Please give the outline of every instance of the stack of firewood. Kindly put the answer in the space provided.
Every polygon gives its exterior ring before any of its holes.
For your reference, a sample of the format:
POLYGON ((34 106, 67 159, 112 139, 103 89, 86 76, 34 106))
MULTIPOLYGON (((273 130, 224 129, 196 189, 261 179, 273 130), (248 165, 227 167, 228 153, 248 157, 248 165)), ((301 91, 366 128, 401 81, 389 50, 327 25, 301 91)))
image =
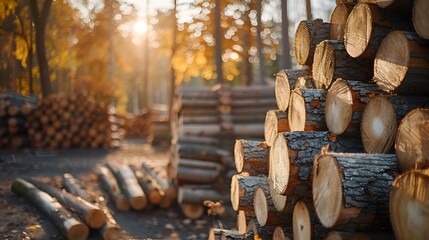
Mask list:
POLYGON ((171 152, 171 159, 169 167, 169 174, 172 179, 176 180, 179 185, 178 200, 184 214, 189 217, 196 218, 201 217, 204 211, 203 204, 204 200, 224 200, 228 198, 229 179, 234 174, 233 151, 232 145, 234 139, 243 137, 261 139, 263 138, 264 117, 257 116, 275 106, 274 87, 255 87, 245 88, 241 87, 233 88, 219 85, 212 88, 188 89, 180 89, 173 108, 175 112, 172 123, 173 133, 171 152))
POLYGON ((33 97, 24 96, 10 91, 2 90, 0 92, 0 148, 6 148, 17 149, 23 147, 29 146, 29 141, 27 133, 27 130, 25 126, 26 118, 33 110, 36 106, 37 98, 33 97))
POLYGON ((276 95, 278 110, 269 111, 266 115, 264 143, 240 140, 236 143, 235 162, 239 173, 232 178, 231 189, 231 200, 233 208, 238 211, 238 231, 220 230, 211 230, 211 238, 244 239, 252 235, 264 239, 353 239, 357 238, 374 239, 393 239, 395 234, 398 239, 425 239, 428 234, 427 225, 429 217, 421 212, 429 207, 429 160, 429 97, 429 49, 427 15, 421 13, 423 8, 429 6, 427 1, 337 1, 338 5, 331 18, 331 24, 316 20, 301 21, 295 36, 295 52, 298 63, 305 66, 297 70, 283 70, 276 76, 276 95), (414 6, 412 22, 411 10, 414 6))
POLYGON ((131 114, 127 115, 124 119, 124 126, 125 136, 123 137, 130 138, 135 138, 133 137, 142 138, 148 138, 151 134, 151 126, 152 122, 151 121, 150 112, 146 110, 142 110, 141 113, 137 114, 131 114))
POLYGON ((39 101, 37 109, 27 116, 28 135, 32 146, 39 148, 68 148, 72 147, 89 148, 97 148, 101 147, 108 148, 114 148, 119 146, 123 133, 121 127, 121 118, 117 116, 114 108, 96 102, 91 98, 82 94, 70 97, 56 96, 51 96, 39 101))

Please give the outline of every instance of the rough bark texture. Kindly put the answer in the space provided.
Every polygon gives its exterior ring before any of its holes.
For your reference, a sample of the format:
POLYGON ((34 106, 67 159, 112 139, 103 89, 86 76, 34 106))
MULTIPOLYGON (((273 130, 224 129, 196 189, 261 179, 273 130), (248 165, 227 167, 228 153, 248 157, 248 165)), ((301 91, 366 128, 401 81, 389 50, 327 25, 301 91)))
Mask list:
POLYGON ((292 213, 280 212, 277 211, 274 206, 272 200, 269 190, 268 186, 259 185, 256 189, 253 202, 255 214, 258 222, 261 226, 270 225, 274 225, 291 224, 292 218, 292 213))
POLYGON ((420 169, 429 168, 429 109, 415 109, 408 113, 402 120, 398 128, 395 143, 395 150, 398 161, 403 172, 416 168, 420 169))
POLYGON ((287 113, 286 112, 282 112, 278 110, 271 110, 267 112, 265 120, 264 128, 264 132, 265 140, 268 146, 271 146, 275 138, 278 133, 283 132, 290 131, 287 113))
POLYGON ((125 211, 129 210, 130 206, 128 201, 125 196, 122 192, 115 178, 112 174, 108 169, 104 167, 100 167, 98 170, 98 175, 102 185, 107 192, 109 196, 117 209, 124 211, 125 211))
POLYGON ((237 175, 233 175, 231 182, 231 194, 230 192, 231 199, 231 203, 234 210, 237 211, 242 210, 248 212, 254 212, 253 199, 255 190, 257 186, 263 186, 268 187, 268 181, 266 177, 245 176, 237 175))
POLYGON ((348 223, 360 228, 373 226, 386 227, 390 226, 389 219, 389 195, 392 183, 399 170, 395 155, 391 154, 366 154, 328 153, 318 157, 314 164, 313 183, 313 199, 318 217, 323 225, 328 228, 348 223))
POLYGON ((221 229, 215 228, 211 228, 210 230, 208 239, 211 240, 254 240, 253 235, 249 234, 242 234, 237 231, 233 230, 221 229))
POLYGON ((329 39, 330 23, 324 23, 322 19, 316 19, 314 20, 305 20, 300 22, 296 31, 295 36, 295 40, 294 44, 295 54, 298 64, 303 65, 310 65, 313 63, 314 53, 317 43, 318 45, 321 41, 329 39))
POLYGON ((326 90, 320 89, 295 89, 291 92, 291 96, 290 105, 288 111, 288 117, 289 127, 290 131, 306 131, 327 130, 325 119, 325 100, 326 90))
POLYGON ((347 19, 348 17, 353 8, 353 5, 342 3, 337 3, 337 4, 331 15, 330 22, 330 39, 333 40, 338 40, 343 41, 344 37, 345 25, 346 27, 347 19))
POLYGON ((427 95, 429 91, 429 83, 427 80, 429 77, 429 49, 428 51, 429 41, 421 38, 415 33, 399 31, 393 31, 386 36, 382 42, 376 56, 374 63, 374 80, 379 86, 383 90, 387 92, 392 92, 405 95, 427 95))
POLYGON ((256 239, 272 239, 273 234, 274 232, 275 226, 261 226, 256 219, 251 219, 248 225, 249 230, 248 230, 250 234, 253 234, 255 240, 256 239))
POLYGON ((367 82, 371 80, 373 74, 372 73, 373 69, 372 62, 366 59, 357 58, 353 58, 348 54, 342 41, 326 40, 317 45, 314 57, 313 70, 313 77, 315 81, 315 87, 325 89, 330 87, 332 81, 338 78, 361 81, 367 82))
POLYGON ((252 176, 263 175, 268 175, 268 160, 267 162, 268 156, 267 149, 261 146, 261 142, 250 140, 240 139, 236 141, 234 148, 234 155, 236 168, 238 173, 245 172, 252 176))
POLYGON ((276 76, 275 91, 275 95, 278 108, 281 111, 286 111, 288 107, 289 103, 290 93, 291 89, 293 89, 298 78, 302 76, 307 76, 311 75, 311 70, 307 67, 302 68, 304 69, 299 69, 295 70, 291 69, 281 70, 276 76))

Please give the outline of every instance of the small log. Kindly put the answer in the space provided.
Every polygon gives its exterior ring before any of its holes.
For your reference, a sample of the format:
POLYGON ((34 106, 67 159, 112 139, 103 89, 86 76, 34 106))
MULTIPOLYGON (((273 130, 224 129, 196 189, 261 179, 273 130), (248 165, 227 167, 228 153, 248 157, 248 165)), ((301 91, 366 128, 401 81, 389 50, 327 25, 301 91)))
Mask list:
POLYGON ((326 90, 320 89, 295 89, 291 92, 290 105, 288 111, 288 119, 289 127, 290 131, 308 131, 325 130, 327 129, 325 119, 325 100, 326 90))
POLYGON ((253 235, 254 237, 254 239, 272 239, 275 227, 276 226, 261 226, 256 219, 251 219, 249 222, 248 229, 249 227, 249 233, 253 235))
POLYGON ((295 86, 295 83, 299 77, 303 76, 307 76, 311 75, 311 71, 307 66, 302 69, 298 69, 294 70, 292 69, 282 70, 276 74, 275 93, 276 100, 277 104, 279 110, 285 112, 288 108, 291 89, 295 86))
POLYGON ((393 183, 393 188, 390 195, 390 218, 395 235, 399 239, 412 239, 421 240, 426 239, 429 234, 429 229, 427 228, 429 220, 429 215, 427 211, 429 204, 429 193, 427 189, 429 185, 429 169, 424 170, 415 170, 407 172, 395 179, 393 183))
POLYGON ((320 220, 324 227, 329 228, 349 223, 356 227, 361 228, 372 226, 378 226, 382 228, 390 225, 389 220, 389 200, 388 198, 392 183, 399 168, 395 155, 391 154, 368 154, 328 153, 320 156, 315 160, 313 170, 313 199, 316 212, 320 220))
POLYGON ((18 178, 14 180, 11 186, 11 189, 13 192, 29 201, 37 207, 43 214, 47 216, 50 221, 56 226, 67 239, 74 240, 82 240, 86 239, 89 235, 89 231, 88 227, 77 219, 73 217, 72 213, 66 210, 57 200, 46 193, 39 190, 32 184, 22 179, 18 178))
POLYGON ((201 218, 204 214, 204 210, 205 210, 203 206, 198 204, 191 204, 181 203, 183 204, 179 204, 181 211, 184 215, 186 217, 190 219, 197 219, 201 218))
POLYGON ((66 190, 72 194, 80 197, 85 200, 89 202, 93 201, 91 200, 92 196, 90 196, 86 190, 82 188, 75 177, 69 173, 65 173, 63 176, 62 181, 63 179, 63 185, 66 190))
POLYGON ((344 39, 344 34, 347 21, 347 19, 349 15, 353 8, 353 5, 342 3, 338 3, 340 4, 337 4, 333 11, 331 15, 330 22, 330 34, 329 38, 332 40, 338 40, 343 41, 344 39))
POLYGON ((274 230, 273 237, 272 239, 275 240, 289 240, 293 239, 292 233, 292 229, 290 227, 276 226, 274 230))
POLYGON ((276 211, 272 201, 268 186, 264 185, 260 185, 256 187, 253 201, 254 207, 254 211, 258 222, 261 226, 270 225, 291 224, 292 217, 290 213, 280 212, 276 211))
POLYGON ((303 65, 310 65, 313 63, 314 53, 317 44, 324 40, 326 40, 329 38, 330 24, 328 23, 324 23, 322 19, 317 19, 313 20, 305 20, 301 21, 295 33, 295 37, 294 46, 295 54, 298 64, 303 65))
POLYGON ((220 229, 216 228, 211 228, 209 232, 209 236, 208 239, 211 240, 252 240, 254 239, 252 235, 248 234, 242 234, 237 231, 233 230, 220 229))
POLYGON ((32 179, 27 179, 26 181, 32 184, 41 190, 45 192, 51 196, 55 198, 64 206, 71 211, 76 213, 82 221, 83 221, 91 228, 97 229, 106 223, 107 219, 105 214, 100 208, 89 202, 79 197, 77 197, 69 193, 55 188, 45 183, 32 179))
POLYGON ((339 78, 366 82, 371 81, 373 69, 372 62, 365 59, 357 58, 353 58, 349 56, 342 41, 326 40, 317 45, 314 57, 313 68, 313 75, 315 88, 322 89, 329 88, 333 80, 339 78))
POLYGON ((248 176, 234 175, 231 180, 231 190, 230 197, 232 208, 236 211, 242 210, 248 212, 254 212, 253 200, 254 194, 257 186, 261 186, 262 185, 266 187, 268 184, 267 178, 265 177, 248 176))
POLYGON ((397 131, 395 143, 395 150, 401 170, 404 172, 416 168, 420 169, 429 168, 429 109, 415 109, 408 113, 402 120, 397 131))
POLYGON ((231 154, 230 152, 216 147, 204 145, 191 144, 181 144, 178 148, 178 152, 180 156, 180 158, 187 159, 195 159, 211 161, 220 161, 221 159, 222 158, 230 156, 231 154))
POLYGON ((292 220, 293 235, 294 239, 298 240, 313 239, 324 239, 327 233, 328 233, 328 229, 324 228, 318 219, 316 213, 315 213, 313 204, 308 201, 308 203, 302 201, 298 201, 295 206, 293 212, 293 222, 292 220))
POLYGON ((208 200, 216 202, 221 201, 227 201, 229 197, 213 189, 209 186, 205 185, 183 185, 178 188, 178 195, 177 199, 179 204, 190 204, 203 205, 204 201, 208 200))
POLYGON ((264 132, 265 140, 268 146, 271 146, 273 142, 275 137, 278 133, 283 132, 290 131, 287 113, 276 110, 269 110, 266 115, 264 127, 264 132))
POLYGON ((234 153, 235 165, 238 173, 245 172, 252 176, 263 175, 267 175, 268 171, 267 156, 267 149, 261 146, 261 142, 249 140, 240 139, 236 141, 234 148, 234 153))
POLYGON ((156 180, 151 177, 144 169, 138 169, 137 167, 131 166, 131 167, 134 172, 139 183, 148 199, 151 204, 160 204, 165 196, 165 193, 156 180))
POLYGON ((179 184, 191 183, 202 184, 209 184, 215 182, 218 177, 219 177, 221 173, 219 170, 206 168, 202 168, 182 167, 178 167, 177 170, 177 180, 179 184))
POLYGON ((397 128, 397 123, 409 112, 414 109, 421 107, 429 107, 429 98, 424 97, 402 96, 386 96, 380 95, 371 99, 367 105, 362 115, 361 126, 360 130, 361 134, 362 142, 366 152, 371 153, 386 153, 392 150, 397 128))
POLYGON ((237 229, 239 233, 244 234, 248 232, 248 226, 247 221, 248 223, 248 219, 247 215, 248 215, 245 211, 239 210, 237 216, 237 229))
POLYGON ((130 204, 131 208, 138 210, 143 210, 147 205, 147 199, 134 173, 130 167, 126 165, 117 166, 109 162, 105 164, 111 171, 115 177, 121 190, 127 198, 130 204))
POLYGON ((153 168, 151 168, 145 163, 141 164, 141 168, 145 170, 152 178, 156 179, 159 185, 163 190, 166 194, 166 196, 164 199, 167 203, 172 201, 171 200, 177 199, 176 198, 177 190, 173 183, 168 179, 166 173, 163 168, 160 172, 153 168))
POLYGON ((412 14, 412 19, 415 30, 419 36, 425 39, 429 39, 429 24, 427 20, 427 11, 429 3, 425 0, 413 0, 414 4, 412 14))
POLYGON ((392 92, 405 95, 427 95, 429 92, 429 84, 427 80, 429 77, 429 41, 421 38, 415 33, 399 31, 393 31, 386 36, 382 42, 377 52, 374 63, 374 80, 379 86, 383 90, 387 92, 392 92))
POLYGON ((328 90, 326 96, 325 116, 327 127, 331 133, 336 135, 347 134, 359 134, 360 130, 359 130, 362 117, 362 113, 370 99, 374 94, 381 94, 382 92, 376 84, 372 83, 363 83, 358 81, 344 80, 340 78, 335 81, 328 90))
POLYGON ((293 211, 294 206, 298 200, 297 201, 298 197, 296 196, 285 196, 278 193, 277 192, 274 187, 274 183, 269 179, 268 181, 269 185, 269 189, 273 204, 276 210, 280 212, 287 212, 289 213, 293 211))

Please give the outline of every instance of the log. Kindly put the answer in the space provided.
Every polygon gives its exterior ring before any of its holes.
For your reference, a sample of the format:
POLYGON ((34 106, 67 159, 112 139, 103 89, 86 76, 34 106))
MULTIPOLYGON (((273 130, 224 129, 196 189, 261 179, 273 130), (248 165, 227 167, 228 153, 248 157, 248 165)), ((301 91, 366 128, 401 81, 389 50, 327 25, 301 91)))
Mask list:
POLYGON ((181 203, 183 204, 179 204, 181 211, 184 215, 186 217, 190 219, 197 219, 201 218, 204 214, 204 208, 202 205, 196 204, 191 204, 181 203))
POLYGON ((88 227, 77 219, 73 217, 71 213, 64 208, 57 200, 46 193, 39 190, 32 184, 22 179, 18 178, 14 180, 11 186, 11 190, 18 195, 24 198, 36 206, 43 214, 47 216, 50 221, 56 226, 67 239, 74 240, 82 240, 86 239, 89 235, 89 231, 88 227))
POLYGON ((391 31, 389 28, 383 27, 374 23, 377 19, 381 18, 381 13, 379 7, 364 3, 358 3, 353 9, 348 17, 346 27, 345 29, 344 42, 346 49, 350 56, 355 58, 362 57, 370 59, 374 59, 378 48, 384 37, 391 31))
POLYGON ((86 201, 91 202, 92 200, 91 201, 92 196, 90 196, 86 190, 82 188, 75 177, 69 173, 65 173, 63 176, 62 181, 63 179, 63 185, 66 190, 72 194, 80 197, 86 201))
POLYGON ((151 204, 160 204, 165 196, 166 195, 164 191, 158 183, 156 179, 155 179, 151 176, 143 169, 139 169, 135 166, 131 166, 131 167, 134 172, 139 183, 148 199, 151 204))
POLYGON ((429 215, 427 211, 429 204, 429 195, 427 189, 429 185, 429 169, 424 170, 415 170, 407 172, 395 179, 390 196, 390 218, 395 235, 399 239, 427 239, 429 232, 427 223, 429 222, 429 215))
POLYGON ((307 76, 311 75, 311 71, 307 66, 302 69, 295 69, 297 70, 290 69, 282 70, 276 74, 275 90, 275 94, 277 105, 279 110, 285 112, 288 108, 291 89, 295 86, 295 83, 299 77, 303 76, 307 76))
POLYGON ((221 164, 214 162, 205 161, 192 159, 186 159, 180 158, 182 159, 179 159, 178 167, 191 168, 196 168, 209 169, 217 171, 223 171, 224 169, 224 168, 221 164))
POLYGON ((262 226, 270 225, 291 224, 291 213, 280 212, 276 211, 272 201, 268 186, 264 185, 260 185, 256 187, 253 203, 254 205, 254 210, 258 223, 262 226))
POLYGON ((328 153, 317 157, 314 163, 313 180, 313 199, 316 212, 320 220, 324 227, 329 228, 346 224, 351 224, 356 227, 361 228, 378 226, 384 228, 389 226, 389 200, 388 198, 392 183, 399 169, 399 167, 394 154, 360 154, 338 153, 328 153))
POLYGON ((247 225, 248 219, 247 215, 245 211, 239 210, 237 216, 237 229, 239 233, 244 234, 248 232, 248 227, 247 225))
POLYGON ((413 0, 414 4, 412 12, 412 19, 415 30, 419 36, 425 39, 429 39, 429 24, 427 20, 427 11, 429 3, 425 0, 413 0))
POLYGON ((251 219, 249 222, 248 229, 249 227, 249 233, 253 235, 254 237, 254 239, 272 239, 275 227, 276 226, 261 226, 256 219, 251 219))
POLYGON ((121 190, 127 198, 130 204, 131 208, 138 210, 143 210, 147 205, 147 200, 146 196, 138 182, 138 181, 134 173, 130 167, 126 165, 118 166, 109 162, 105 164, 111 171, 115 177, 121 190))
POLYGON ((219 178, 221 173, 220 170, 204 168, 179 167, 177 169, 177 177, 176 177, 179 184, 191 183, 202 184, 210 184, 214 182, 219 178))
POLYGON ((248 234, 242 234, 237 231, 233 230, 222 229, 214 228, 210 228, 208 240, 252 240, 254 239, 252 235, 248 234))
POLYGON ((269 110, 266 115, 264 127, 264 133, 265 141, 269 147, 270 146, 271 146, 273 142, 275 137, 278 133, 283 132, 290 131, 287 113, 276 110, 269 110))
POLYGON ((372 62, 365 59, 357 58, 353 58, 349 56, 342 41, 326 40, 317 45, 314 57, 313 68, 313 76, 315 88, 322 89, 329 88, 333 80, 339 78, 367 82, 371 80, 373 69, 372 62))
POLYGON ((154 168, 150 168, 146 163, 142 163, 141 168, 145 170, 152 178, 156 179, 159 185, 163 190, 166 194, 166 197, 163 199, 168 202, 166 203, 171 202, 168 200, 172 200, 176 199, 176 195, 177 193, 176 188, 172 182, 167 178, 167 176, 166 172, 162 169, 158 170, 154 168))
POLYGON ((193 145, 191 144, 207 145, 211 145, 215 146, 219 144, 219 140, 216 138, 205 137, 191 136, 179 136, 178 140, 177 141, 178 143, 188 145, 186 144, 193 145))
POLYGON ((293 85, 293 89, 298 88, 314 88, 314 83, 313 85, 314 79, 313 80, 312 76, 300 76, 296 81, 294 87, 293 85))
POLYGON ((254 194, 257 186, 263 186, 267 187, 268 183, 267 178, 265 177, 248 176, 234 175, 231 180, 230 197, 232 208, 236 211, 243 210, 241 211, 252 212, 254 211, 253 200, 254 194))
POLYGON ((313 20, 304 20, 300 22, 297 29, 295 34, 294 47, 296 59, 298 64, 303 65, 310 65, 313 63, 314 53, 317 44, 324 40, 326 40, 329 38, 330 24, 328 23, 324 23, 322 19, 317 19, 313 20))
POLYGON ((284 196, 278 193, 277 192, 274 187, 274 183, 269 179, 268 181, 270 194, 273 202, 273 204, 276 210, 280 212, 287 212, 289 213, 293 211, 294 206, 298 200, 298 196, 284 196))
POLYGON ((402 120, 397 131, 395 143, 395 150, 398 161, 402 171, 404 172, 415 168, 420 169, 429 168, 429 109, 415 109, 408 113, 402 120))
POLYGON ((290 105, 288 111, 288 119, 289 127, 290 131, 310 131, 325 130, 327 129, 325 119, 325 100, 326 90, 322 89, 295 89, 291 92, 290 105))
POLYGON ((330 34, 329 38, 332 40, 338 40, 343 41, 344 39, 344 34, 347 21, 347 19, 349 15, 353 8, 353 5, 342 3, 338 3, 340 4, 337 4, 333 11, 331 15, 330 22, 330 34))
POLYGON ((396 239, 393 233, 388 231, 372 232, 356 232, 350 233, 352 232, 346 232, 332 231, 327 234, 325 240, 358 240, 356 239, 363 240, 369 240, 373 239, 382 240, 389 240, 396 239))
POLYGON ((289 240, 293 239, 292 236, 292 229, 289 228, 291 227, 276 226, 275 230, 274 228, 273 238, 271 239, 276 240, 289 240))
POLYGON ((261 142, 257 141, 248 140, 242 139, 236 140, 234 148, 234 153, 235 165, 238 173, 245 172, 252 176, 263 175, 267 175, 268 171, 267 156, 267 149, 261 146, 261 142))
POLYGON ((362 113, 370 99, 375 94, 381 94, 382 92, 376 84, 372 83, 363 83, 358 81, 344 80, 339 77, 331 86, 328 90, 326 95, 325 118, 327 127, 331 133, 336 135, 347 134, 359 134, 361 130, 359 130, 362 117, 362 113))
MULTIPOLYGON (((249 137, 253 137, 258 138, 263 137, 264 133, 264 124, 262 123, 256 123, 252 124, 234 124, 233 129, 233 133, 238 136, 249 137)), ((268 110, 267 108, 266 112, 268 110)))
POLYGON ((298 201, 295 206, 293 212, 293 218, 292 223, 293 235, 294 239, 298 240, 313 239, 324 239, 328 232, 328 229, 324 228, 318 219, 314 209, 313 203, 308 201, 298 201))
POLYGON ((421 107, 429 107, 429 98, 424 97, 402 96, 384 96, 380 95, 371 99, 367 105, 362 115, 361 126, 361 134, 362 142, 366 152, 371 153, 387 153, 392 149, 397 128, 397 123, 409 112, 414 109, 421 107))
POLYGON ((45 183, 32 179, 26 179, 26 181, 53 197, 57 199, 59 203, 65 207, 70 211, 76 213, 80 219, 86 223, 89 227, 94 229, 98 229, 106 223, 107 219, 105 214, 100 208, 93 204, 79 197, 77 197, 69 193, 55 188, 45 183))
POLYGON ((393 31, 386 36, 382 42, 377 52, 374 63, 374 80, 379 86, 383 90, 387 92, 392 92, 405 95, 427 95, 429 92, 429 84, 427 80, 429 77, 429 41, 421 38, 415 33, 399 31, 393 31))
POLYGON ((204 201, 208 200, 216 202, 221 201, 227 201, 228 197, 221 193, 213 189, 209 186, 205 185, 183 185, 178 188, 178 203, 181 204, 192 204, 201 205, 205 202, 204 201))
POLYGON ((182 144, 178 146, 178 152, 180 156, 180 158, 187 159, 194 159, 212 161, 219 161, 223 158, 230 156, 231 154, 230 152, 219 148, 215 146, 216 147, 206 145, 188 144, 182 144))
POLYGON ((215 115, 203 116, 194 116, 190 115, 192 116, 180 116, 180 120, 179 121, 183 124, 207 124, 218 123, 219 121, 219 117, 215 115))

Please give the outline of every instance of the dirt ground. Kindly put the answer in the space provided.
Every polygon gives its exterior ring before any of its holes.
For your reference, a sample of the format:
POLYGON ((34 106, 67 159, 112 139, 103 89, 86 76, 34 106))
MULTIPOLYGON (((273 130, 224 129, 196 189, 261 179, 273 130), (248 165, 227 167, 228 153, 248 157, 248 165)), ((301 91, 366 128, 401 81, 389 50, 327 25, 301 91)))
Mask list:
MULTIPOLYGON (((95 174, 95 169, 106 162, 126 163, 140 165, 143 161, 153 166, 165 166, 168 160, 167 149, 155 148, 139 139, 125 140, 120 150, 83 150, 79 149, 71 150, 45 151, 28 149, 16 151, 0 150, 0 239, 63 239, 62 235, 46 217, 37 209, 24 199, 20 198, 10 191, 10 186, 13 180, 18 177, 31 177, 59 185, 62 174, 69 172, 79 179, 80 183, 97 196, 98 201, 108 206, 116 220, 129 237, 133 239, 207 239, 209 228, 215 225, 211 216, 206 216, 199 220, 186 219, 181 213, 176 203, 169 209, 161 209, 157 207, 148 210, 123 212, 116 211, 105 193, 100 187, 95 174)), ((226 214, 221 220, 225 228, 234 229, 235 225, 235 213, 229 209, 226 214)), ((101 239, 96 231, 91 231, 90 239, 101 239)))

